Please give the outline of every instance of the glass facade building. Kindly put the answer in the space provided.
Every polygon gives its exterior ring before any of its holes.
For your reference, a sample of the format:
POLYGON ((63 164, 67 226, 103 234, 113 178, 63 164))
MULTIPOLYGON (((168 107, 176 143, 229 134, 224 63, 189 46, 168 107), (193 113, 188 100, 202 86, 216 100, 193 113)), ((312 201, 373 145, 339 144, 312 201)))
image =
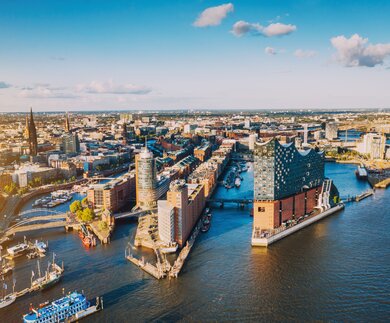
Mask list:
POLYGON ((272 201, 282 199, 321 185, 324 179, 324 158, 323 153, 319 153, 312 150, 298 151, 295 147, 293 143, 285 144, 280 144, 278 140, 273 139, 266 143, 256 143, 254 151, 254 199, 258 201, 272 201))

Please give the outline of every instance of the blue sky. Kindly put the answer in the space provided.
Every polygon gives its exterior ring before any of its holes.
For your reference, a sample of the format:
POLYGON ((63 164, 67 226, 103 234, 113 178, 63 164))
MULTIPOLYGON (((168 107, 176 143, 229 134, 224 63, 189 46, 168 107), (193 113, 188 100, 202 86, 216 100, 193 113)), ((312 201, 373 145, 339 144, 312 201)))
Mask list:
POLYGON ((0 5, 0 111, 25 111, 31 106, 36 110, 161 109, 198 108, 209 109, 255 108, 266 109, 289 108, 390 108, 390 60, 390 1, 283 0, 231 1, 170 0, 108 1, 31 1, 1 0, 0 5))

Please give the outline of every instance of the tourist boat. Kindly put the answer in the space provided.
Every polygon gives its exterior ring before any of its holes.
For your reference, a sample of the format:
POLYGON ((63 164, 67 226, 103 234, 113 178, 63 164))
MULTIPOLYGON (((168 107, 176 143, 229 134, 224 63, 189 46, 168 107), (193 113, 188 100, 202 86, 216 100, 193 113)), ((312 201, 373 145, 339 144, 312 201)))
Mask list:
POLYGON ((27 252, 29 250, 29 246, 27 243, 23 242, 24 243, 20 243, 15 246, 6 249, 10 257, 13 258, 20 256, 27 252))
POLYGON ((241 180, 238 176, 235 180, 235 187, 238 188, 239 188, 241 184, 241 180))
POLYGON ((45 306, 37 309, 33 308, 30 309, 30 313, 23 315, 23 322, 26 323, 73 322, 75 322, 85 317, 103 309, 103 301, 102 297, 97 297, 94 305, 91 304, 82 293, 81 294, 75 291, 63 297, 57 300, 56 300, 45 306))
POLYGON ((2 297, 0 299, 0 308, 3 308, 15 302, 16 298, 16 296, 14 290, 16 281, 17 280, 13 279, 13 292, 9 294, 5 295, 4 295, 7 289, 7 284, 5 283, 3 283, 2 297))

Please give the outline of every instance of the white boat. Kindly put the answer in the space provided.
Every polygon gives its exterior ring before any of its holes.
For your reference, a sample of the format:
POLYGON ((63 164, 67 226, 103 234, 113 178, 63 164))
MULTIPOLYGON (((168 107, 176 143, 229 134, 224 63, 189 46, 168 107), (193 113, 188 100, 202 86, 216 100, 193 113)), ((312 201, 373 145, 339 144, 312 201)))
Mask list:
POLYGON ((237 188, 240 187, 241 183, 241 181, 239 177, 238 176, 235 180, 235 185, 237 188))
POLYGON ((16 301, 16 296, 13 294, 9 294, 4 297, 5 298, 0 299, 0 308, 3 308, 11 304, 16 301))
MULTIPOLYGON (((17 280, 13 279, 13 292, 7 295, 2 295, 2 297, 0 299, 0 308, 4 308, 4 307, 8 306, 14 302, 15 302, 16 298, 15 291, 15 285, 16 281, 17 280)), ((6 291, 7 289, 7 284, 5 283, 3 283, 3 291, 6 291)))
POLYGON ((40 253, 45 253, 47 248, 47 244, 42 241, 40 241, 36 240, 34 244, 35 249, 40 253))
POLYGON ((24 243, 20 243, 17 245, 6 249, 8 253, 12 258, 17 257, 23 254, 29 250, 29 248, 28 244, 24 243))

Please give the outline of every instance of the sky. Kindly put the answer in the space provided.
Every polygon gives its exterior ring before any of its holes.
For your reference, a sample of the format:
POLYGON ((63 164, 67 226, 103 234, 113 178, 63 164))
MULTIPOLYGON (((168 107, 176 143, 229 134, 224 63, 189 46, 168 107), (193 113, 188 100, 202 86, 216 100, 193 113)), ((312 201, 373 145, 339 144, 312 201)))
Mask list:
POLYGON ((321 109, 390 108, 390 0, 238 0, 234 1, 194 0, 140 0, 136 1, 64 0, 0 0, 0 112, 27 111, 31 107, 36 111, 116 110, 221 109, 321 109))

